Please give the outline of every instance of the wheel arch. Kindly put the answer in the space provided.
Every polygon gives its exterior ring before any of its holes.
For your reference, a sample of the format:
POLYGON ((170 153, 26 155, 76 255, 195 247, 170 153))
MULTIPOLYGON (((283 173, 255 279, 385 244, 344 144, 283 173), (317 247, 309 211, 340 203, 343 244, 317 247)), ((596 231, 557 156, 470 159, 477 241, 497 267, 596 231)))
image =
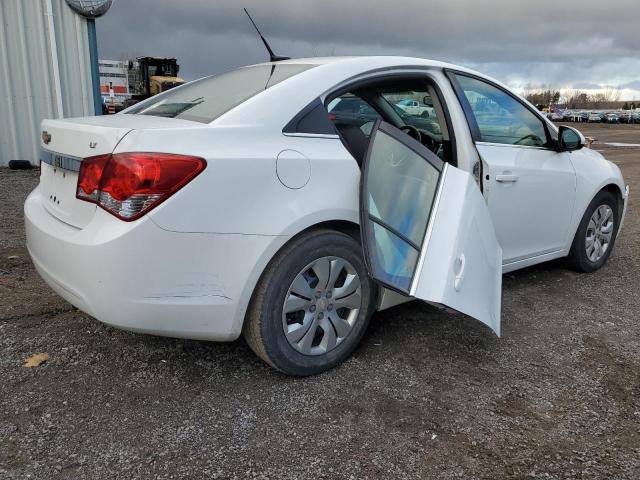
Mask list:
POLYGON ((334 230, 347 234, 359 242, 360 240, 360 224, 347 220, 327 220, 329 221, 324 221, 311 225, 297 233, 292 239, 313 230, 327 229, 334 230))
POLYGON ((624 205, 624 199, 621 187, 616 183, 615 179, 609 179, 602 184, 599 188, 595 189, 593 193, 584 204, 584 207, 580 210, 578 215, 576 215, 573 228, 572 227, 569 247, 566 251, 569 255, 573 244, 573 243, 583 217, 594 198, 602 191, 606 191, 614 195, 617 201, 618 209, 618 227, 620 224, 621 216, 623 215, 624 205))
POLYGON ((265 274, 266 270, 281 251, 301 236, 315 230, 332 230, 344 233, 350 236, 360 243, 360 227, 358 223, 352 220, 341 218, 320 220, 297 229, 296 233, 291 235, 284 235, 275 237, 270 248, 266 249, 256 261, 256 266, 247 281, 244 289, 238 301, 238 305, 234 322, 234 335, 239 336, 243 327, 248 309, 257 287, 265 274))
POLYGON ((613 194, 617 200, 618 212, 618 225, 620 225, 620 221, 622 220, 622 216, 624 212, 624 195, 622 190, 619 185, 613 183, 609 183, 601 188, 594 196, 603 191, 607 191, 613 194))

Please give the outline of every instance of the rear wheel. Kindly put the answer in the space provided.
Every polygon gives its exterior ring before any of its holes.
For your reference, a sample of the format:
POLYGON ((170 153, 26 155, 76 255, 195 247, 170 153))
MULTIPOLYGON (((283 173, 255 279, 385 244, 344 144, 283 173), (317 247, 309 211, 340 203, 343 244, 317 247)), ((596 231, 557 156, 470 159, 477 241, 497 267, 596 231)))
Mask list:
POLYGON ((609 257, 614 245, 618 228, 618 201, 613 193, 603 190, 597 194, 587 208, 578 228, 568 257, 570 265, 578 271, 587 272, 593 272, 602 267, 609 257))
POLYGON ((272 366, 290 375, 304 376, 316 374, 333 367, 345 360, 358 345, 367 327, 370 317, 375 310, 376 288, 368 276, 362 258, 362 251, 358 242, 348 235, 336 231, 323 230, 308 232, 295 239, 274 258, 265 272, 254 293, 245 323, 243 334, 247 342, 255 353, 272 366))

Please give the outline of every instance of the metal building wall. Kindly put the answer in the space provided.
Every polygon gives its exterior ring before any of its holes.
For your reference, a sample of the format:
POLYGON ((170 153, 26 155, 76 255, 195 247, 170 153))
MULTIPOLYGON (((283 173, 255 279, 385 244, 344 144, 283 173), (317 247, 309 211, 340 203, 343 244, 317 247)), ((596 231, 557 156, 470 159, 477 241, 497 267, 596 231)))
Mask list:
POLYGON ((52 9, 60 83, 62 111, 57 107, 54 68, 49 30, 49 18, 46 14, 48 0, 0 0, 0 166, 7 165, 10 160, 17 159, 30 160, 34 165, 38 165, 38 150, 41 119, 94 115, 94 104, 87 20, 71 10, 64 0, 50 0, 52 9))

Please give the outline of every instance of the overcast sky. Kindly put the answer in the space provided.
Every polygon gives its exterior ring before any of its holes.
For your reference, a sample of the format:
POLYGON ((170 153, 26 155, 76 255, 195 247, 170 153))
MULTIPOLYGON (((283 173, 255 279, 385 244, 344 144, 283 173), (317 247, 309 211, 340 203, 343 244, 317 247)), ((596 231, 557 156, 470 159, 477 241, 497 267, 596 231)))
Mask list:
POLYGON ((111 10, 96 22, 100 58, 115 59, 136 56, 176 56, 181 67, 181 76, 188 80, 267 60, 267 54, 242 10, 246 6, 277 54, 294 57, 336 55, 405 55, 442 60, 471 67, 488 74, 515 88, 549 86, 560 88, 592 89, 610 86, 626 89, 621 99, 640 98, 640 6, 636 0, 434 0, 241 0, 114 0, 111 10))

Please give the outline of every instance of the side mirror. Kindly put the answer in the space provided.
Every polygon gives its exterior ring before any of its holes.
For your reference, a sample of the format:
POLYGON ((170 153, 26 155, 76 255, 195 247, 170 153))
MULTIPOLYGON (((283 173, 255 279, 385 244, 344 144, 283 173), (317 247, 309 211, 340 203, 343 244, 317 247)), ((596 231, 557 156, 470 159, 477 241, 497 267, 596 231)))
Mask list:
POLYGON ((558 135, 557 150, 561 152, 566 151, 573 151, 578 150, 585 146, 586 142, 585 137, 576 129, 572 127, 560 125, 558 135))
POLYGON ((422 103, 427 106, 432 107, 433 107, 433 103, 431 97, 429 96, 424 96, 422 100, 422 103))

